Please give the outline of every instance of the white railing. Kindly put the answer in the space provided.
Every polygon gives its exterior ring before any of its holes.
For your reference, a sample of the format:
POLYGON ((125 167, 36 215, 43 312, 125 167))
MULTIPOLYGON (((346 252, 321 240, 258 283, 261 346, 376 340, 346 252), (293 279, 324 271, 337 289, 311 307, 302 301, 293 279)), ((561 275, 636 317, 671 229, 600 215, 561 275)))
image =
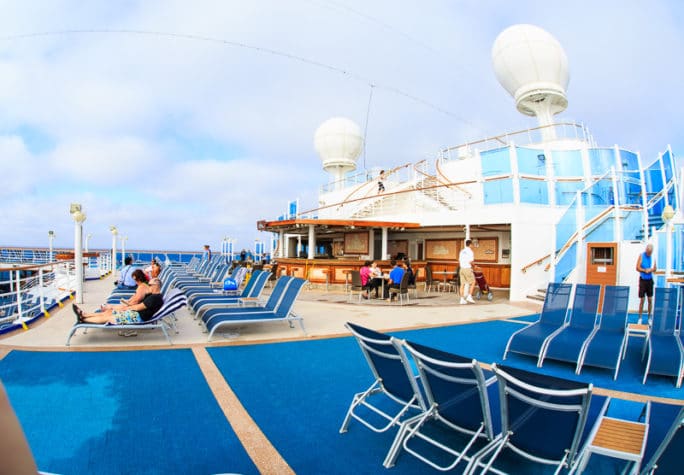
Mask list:
POLYGON ((25 326, 26 322, 41 315, 49 315, 49 309, 61 304, 61 302, 72 294, 75 288, 75 273, 73 260, 52 263, 32 265, 8 264, 0 264, 0 319, 0 330, 12 325, 20 325, 25 326))

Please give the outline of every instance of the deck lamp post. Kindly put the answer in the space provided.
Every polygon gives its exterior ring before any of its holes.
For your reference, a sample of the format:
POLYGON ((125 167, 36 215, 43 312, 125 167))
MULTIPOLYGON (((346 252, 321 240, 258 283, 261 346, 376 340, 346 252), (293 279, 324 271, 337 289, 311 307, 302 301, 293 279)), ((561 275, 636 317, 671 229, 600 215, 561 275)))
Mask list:
POLYGON ((121 257, 122 267, 123 267, 125 260, 125 242, 127 241, 128 237, 126 236, 121 236, 121 257))
POLYGON ((53 243, 55 236, 56 236, 54 231, 49 229, 48 234, 49 244, 49 248, 48 261, 51 262, 54 260, 53 249, 53 243))
POLYGON ((111 266, 111 270, 113 274, 116 270, 117 266, 116 267, 117 257, 117 237, 118 231, 117 226, 110 226, 110 231, 112 234, 112 245, 111 266))
POLYGON ((82 206, 77 203, 72 203, 70 206, 70 213, 75 224, 74 241, 75 276, 76 280, 76 302, 80 304, 83 303, 83 280, 84 276, 83 267, 82 230, 83 223, 86 219, 86 215, 82 210, 82 206))
POLYGON ((89 252, 89 241, 92 236, 92 233, 90 233, 86 235, 85 242, 85 251, 86 253, 89 252))
POLYGON ((675 211, 671 205, 668 205, 664 207, 661 217, 665 224, 666 236, 666 279, 669 279, 671 277, 672 269, 672 236, 673 228, 672 221, 675 215, 675 211))

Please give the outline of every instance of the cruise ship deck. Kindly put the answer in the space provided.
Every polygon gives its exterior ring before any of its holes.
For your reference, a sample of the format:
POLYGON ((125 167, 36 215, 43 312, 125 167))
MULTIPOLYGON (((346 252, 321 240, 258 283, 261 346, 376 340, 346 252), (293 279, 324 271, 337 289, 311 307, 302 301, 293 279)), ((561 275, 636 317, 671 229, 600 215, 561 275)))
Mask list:
MULTIPOLYGON (((511 303, 505 291, 495 291, 493 302, 483 300, 474 305, 456 305, 457 294, 419 291, 419 298, 404 306, 380 301, 349 302, 345 289, 320 286, 307 287, 298 299, 294 311, 305 320, 307 335, 283 322, 258 324, 236 329, 207 342, 207 336, 185 308, 177 313, 178 334, 172 334, 173 345, 169 346, 160 331, 139 331, 136 337, 123 337, 112 331, 79 331, 65 347, 66 337, 75 320, 70 304, 30 327, 5 336, 0 341, 0 375, 25 430, 41 470, 58 473, 349 473, 383 473, 382 461, 388 440, 358 426, 343 435, 337 432, 352 394, 366 386, 371 375, 344 323, 351 322, 475 358, 487 365, 500 360, 507 337, 541 310, 535 303, 511 303), (138 447, 128 455, 131 442, 138 447)), ((640 342, 633 341, 618 380, 613 383, 611 371, 589 370, 576 378, 570 365, 548 363, 539 372, 595 382, 595 394, 612 396, 636 405, 647 400, 681 403, 680 391, 669 378, 651 377, 646 385, 641 385, 640 342)), ((95 309, 112 290, 112 277, 86 282, 83 309, 95 309)), ((424 473, 429 468, 406 456, 399 459, 392 473, 424 473)), ((535 365, 529 358, 509 356, 507 363, 532 370, 535 365)), ((588 473, 607 468, 599 462, 588 473)))

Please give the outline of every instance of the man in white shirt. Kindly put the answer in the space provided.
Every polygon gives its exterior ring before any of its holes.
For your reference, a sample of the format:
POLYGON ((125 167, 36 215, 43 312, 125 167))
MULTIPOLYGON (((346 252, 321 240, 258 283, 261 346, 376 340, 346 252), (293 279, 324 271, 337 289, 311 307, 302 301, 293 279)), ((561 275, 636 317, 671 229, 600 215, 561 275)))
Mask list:
POLYGON ((471 248, 470 248, 472 241, 469 239, 465 241, 465 247, 461 251, 459 255, 459 262, 460 268, 459 275, 461 284, 460 287, 460 296, 461 294, 460 304, 475 303, 472 296, 475 286, 475 279, 472 267, 474 259, 474 254, 471 248), (468 294, 464 299, 466 284, 468 285, 468 294))

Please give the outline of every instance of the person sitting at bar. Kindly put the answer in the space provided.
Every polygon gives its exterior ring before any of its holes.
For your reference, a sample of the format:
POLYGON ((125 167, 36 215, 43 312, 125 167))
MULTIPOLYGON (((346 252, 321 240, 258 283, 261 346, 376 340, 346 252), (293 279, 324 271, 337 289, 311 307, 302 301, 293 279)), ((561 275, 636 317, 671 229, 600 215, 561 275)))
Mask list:
POLYGON ((161 293, 161 283, 159 279, 154 279, 149 282, 150 291, 141 302, 134 305, 128 305, 116 310, 110 308, 97 313, 86 313, 75 304, 72 305, 74 313, 77 315, 79 323, 92 323, 99 324, 110 323, 116 325, 124 325, 134 323, 142 323, 150 320, 154 315, 163 305, 163 299, 161 293))
POLYGON ((390 262, 393 267, 389 275, 388 285, 386 288, 386 293, 385 297, 389 303, 390 301, 391 303, 392 295, 389 291, 390 288, 394 288, 399 289, 401 281, 405 272, 404 266, 403 262, 397 262, 395 259, 390 262))
POLYGON ((415 273, 414 272, 411 266, 410 260, 407 256, 404 259, 404 266, 406 271, 409 275, 408 280, 408 285, 415 285, 416 281, 415 273))

